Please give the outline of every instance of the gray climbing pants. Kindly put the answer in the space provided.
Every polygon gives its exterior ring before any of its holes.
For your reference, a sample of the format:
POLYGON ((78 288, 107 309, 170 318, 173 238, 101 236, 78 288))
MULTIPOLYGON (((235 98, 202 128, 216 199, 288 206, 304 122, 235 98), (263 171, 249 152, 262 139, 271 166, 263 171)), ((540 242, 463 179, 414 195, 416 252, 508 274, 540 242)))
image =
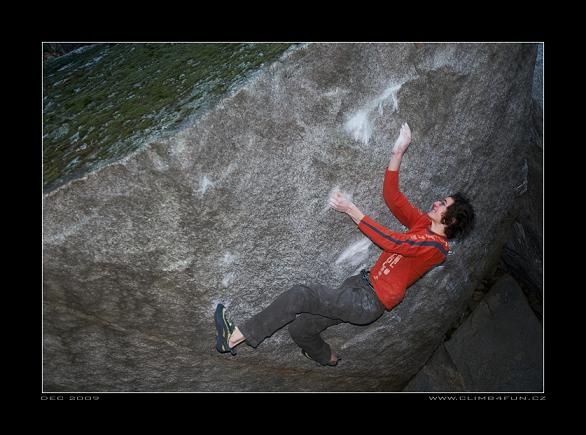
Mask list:
POLYGON ((266 308, 255 315, 238 327, 246 339, 247 343, 255 348, 265 339, 287 324, 292 340, 312 358, 320 364, 325 365, 331 360, 331 347, 321 338, 320 333, 328 327, 344 322, 359 325, 364 325, 374 322, 384 313, 385 309, 369 283, 364 273, 347 278, 338 289, 320 285, 307 286, 303 285, 295 285, 280 295, 266 308))

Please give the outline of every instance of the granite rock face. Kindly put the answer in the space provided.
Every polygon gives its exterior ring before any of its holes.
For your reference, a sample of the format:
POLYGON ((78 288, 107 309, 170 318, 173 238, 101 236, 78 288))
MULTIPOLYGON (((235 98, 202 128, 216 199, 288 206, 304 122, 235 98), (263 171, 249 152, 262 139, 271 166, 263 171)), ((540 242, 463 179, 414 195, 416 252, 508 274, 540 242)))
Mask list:
POLYGON ((542 328, 520 287, 510 275, 504 275, 496 283, 474 311, 452 336, 448 341, 441 345, 421 371, 410 381, 404 391, 417 392, 543 392, 543 333, 542 328))
POLYGON ((452 360, 443 342, 433 354, 430 359, 420 371, 413 377, 402 391, 407 392, 465 392, 467 391, 464 379, 458 368, 452 360))
POLYGON ((505 274, 494 286, 472 314, 445 345, 447 350, 463 378, 467 391, 499 391, 538 392, 543 390, 543 337, 541 325, 530 308, 522 291, 513 278, 505 274))
POLYGON ((531 96, 536 44, 308 44, 288 53, 173 136, 145 145, 141 150, 44 195, 43 235, 44 325, 43 380, 46 391, 399 391, 433 353, 483 275, 496 264, 517 210, 531 119, 531 96), (327 197, 334 186, 350 193, 360 209, 393 230, 405 230, 387 210, 382 197, 382 182, 392 146, 403 121, 410 124, 414 139, 401 167, 401 188, 413 204, 425 210, 438 198, 462 189, 472 199, 477 211, 477 228, 466 241, 453 243, 447 261, 413 285, 400 305, 369 326, 337 325, 322 334, 344 358, 337 367, 317 367, 303 357, 284 327, 254 350, 242 344, 236 357, 215 352, 213 310, 222 301, 237 324, 270 303, 280 292, 297 283, 318 283, 336 286, 362 267, 371 267, 381 251, 365 239, 348 217, 327 208, 327 197))
POLYGON ((544 201, 543 190, 543 77, 543 44, 539 44, 537 54, 534 74, 532 96, 532 124, 529 137, 529 147, 524 165, 525 180, 521 188, 526 191, 519 200, 519 213, 514 223, 510 238, 505 244, 503 250, 503 260, 506 270, 519 282, 528 298, 530 305, 539 318, 542 319, 543 291, 543 206, 544 201))

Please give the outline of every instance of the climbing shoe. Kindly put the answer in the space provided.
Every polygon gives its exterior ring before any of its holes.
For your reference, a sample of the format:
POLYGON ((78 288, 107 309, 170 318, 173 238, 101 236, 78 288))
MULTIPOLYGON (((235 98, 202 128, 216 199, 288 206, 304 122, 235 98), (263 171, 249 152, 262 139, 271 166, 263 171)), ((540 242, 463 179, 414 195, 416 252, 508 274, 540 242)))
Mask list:
POLYGON ((236 350, 229 347, 229 338, 234 330, 234 326, 232 322, 228 319, 225 312, 225 308, 223 304, 218 304, 214 316, 215 324, 217 332, 216 341, 216 347, 217 351, 221 353, 225 353, 229 352, 233 355, 236 355, 236 350))
POLYGON ((315 362, 319 365, 336 366, 341 359, 340 357, 337 357, 336 361, 334 362, 329 361, 327 364, 322 364, 318 362, 309 356, 309 355, 303 348, 302 350, 302 354, 307 358, 315 362))

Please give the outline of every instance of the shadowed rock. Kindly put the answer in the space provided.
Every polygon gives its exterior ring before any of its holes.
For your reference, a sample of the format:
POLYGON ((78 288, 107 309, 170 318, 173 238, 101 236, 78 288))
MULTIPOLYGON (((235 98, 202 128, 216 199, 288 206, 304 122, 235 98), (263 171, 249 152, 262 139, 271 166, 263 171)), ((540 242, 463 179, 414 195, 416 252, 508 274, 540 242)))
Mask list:
POLYGON ((474 311, 445 344, 441 345, 421 371, 410 381, 404 391, 451 392, 457 391, 480 392, 536 392, 543 391, 543 335, 541 326, 531 309, 520 287, 510 275, 504 275, 493 287, 474 311))
POLYGON ((543 347, 542 343, 543 339, 542 328, 530 307, 522 291, 513 278, 505 274, 494 286, 472 314, 445 345, 447 350, 464 380, 466 391, 501 391, 538 392, 543 390, 543 347))
POLYGON ((457 367, 452 360, 443 343, 442 343, 422 369, 412 378, 403 390, 405 392, 462 392, 467 391, 464 380, 457 367))
POLYGON ((294 49, 172 136, 147 144, 135 153, 44 195, 43 247, 44 313, 44 389, 55 391, 399 391, 431 355, 487 270, 495 265, 517 209, 530 124, 531 89, 536 47, 532 44, 311 44, 294 49), (336 186, 352 194, 355 202, 365 212, 394 230, 403 230, 382 201, 382 180, 401 122, 409 122, 414 139, 401 167, 401 188, 415 205, 427 210, 432 201, 461 189, 470 196, 477 210, 477 228, 467 241, 452 243, 452 256, 409 289, 401 305, 370 326, 337 325, 323 335, 344 358, 337 367, 317 367, 302 356, 284 327, 255 350, 242 344, 236 357, 218 354, 214 348, 213 308, 222 301, 237 324, 266 305, 292 284, 314 282, 336 286, 359 268, 372 265, 381 251, 358 243, 364 238, 348 217, 327 209, 327 195, 336 186), (359 246, 359 262, 341 254, 359 246))
POLYGON ((534 75, 532 95, 532 126, 529 137, 529 148, 524 166, 525 179, 521 187, 524 192, 520 200, 519 213, 513 226, 511 236, 503 248, 503 261, 506 269, 521 285, 528 298, 530 305, 540 320, 542 316, 543 282, 543 133, 543 44, 539 44, 534 75))

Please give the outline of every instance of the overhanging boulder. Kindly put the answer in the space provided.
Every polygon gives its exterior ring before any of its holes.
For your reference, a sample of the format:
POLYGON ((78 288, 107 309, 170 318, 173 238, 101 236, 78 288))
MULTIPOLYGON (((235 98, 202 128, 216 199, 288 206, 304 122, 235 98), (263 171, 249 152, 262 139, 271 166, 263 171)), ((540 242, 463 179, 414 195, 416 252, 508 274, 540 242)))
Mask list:
POLYGON ((527 149, 535 44, 308 44, 288 53, 173 136, 145 145, 140 151, 44 195, 43 247, 44 325, 44 391, 398 391, 431 355, 485 273, 495 265, 516 212, 527 149), (471 197, 477 212, 477 228, 467 241, 452 244, 452 256, 409 289, 403 302, 372 325, 361 327, 345 324, 328 329, 323 335, 344 358, 339 367, 315 367, 303 357, 284 327, 255 350, 240 345, 237 357, 218 354, 214 348, 213 310, 217 302, 224 302, 236 323, 252 315, 293 284, 314 282, 336 286, 361 267, 372 265, 381 251, 367 242, 349 218, 326 208, 329 193, 335 186, 353 194, 354 202, 365 212, 394 230, 403 230, 382 202, 382 178, 401 122, 409 122, 414 139, 401 167, 401 188, 414 204, 426 210, 432 201, 461 189, 471 197))

